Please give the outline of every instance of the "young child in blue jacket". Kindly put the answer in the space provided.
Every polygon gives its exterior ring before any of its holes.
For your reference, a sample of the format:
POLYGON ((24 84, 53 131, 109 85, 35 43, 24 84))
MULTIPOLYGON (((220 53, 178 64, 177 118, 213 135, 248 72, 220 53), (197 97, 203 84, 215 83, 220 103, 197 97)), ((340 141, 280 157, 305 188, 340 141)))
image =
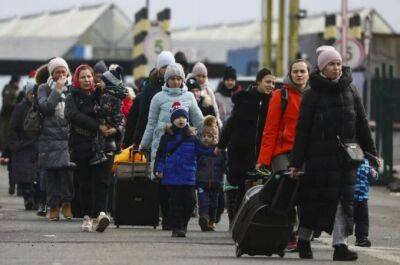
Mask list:
POLYGON ((165 133, 161 138, 160 143, 157 151, 154 169, 156 177, 161 180, 161 184, 166 186, 169 194, 169 210, 170 224, 172 231, 172 237, 186 237, 187 225, 189 221, 195 205, 195 192, 194 188, 196 184, 196 157, 199 155, 213 155, 214 148, 204 146, 198 139, 194 130, 190 127, 188 122, 189 116, 188 111, 177 101, 172 104, 171 116, 170 120, 172 124, 166 126, 165 133))
MULTIPOLYGON (((212 156, 200 155, 197 160, 197 170, 196 174, 197 190, 199 209, 199 224, 202 231, 215 231, 215 226, 217 215, 219 200, 219 196, 222 191, 223 177, 226 168, 225 157, 223 156, 212 156)), ((214 116, 207 116, 204 120, 203 128, 201 136, 201 142, 206 146, 215 148, 219 140, 219 130, 217 120, 214 116)))
POLYGON ((354 220, 355 226, 356 246, 365 247, 371 247, 371 242, 368 237, 369 233, 369 217, 368 206, 369 192, 370 180, 377 180, 378 174, 376 170, 372 167, 366 158, 357 170, 357 176, 354 195, 354 220))

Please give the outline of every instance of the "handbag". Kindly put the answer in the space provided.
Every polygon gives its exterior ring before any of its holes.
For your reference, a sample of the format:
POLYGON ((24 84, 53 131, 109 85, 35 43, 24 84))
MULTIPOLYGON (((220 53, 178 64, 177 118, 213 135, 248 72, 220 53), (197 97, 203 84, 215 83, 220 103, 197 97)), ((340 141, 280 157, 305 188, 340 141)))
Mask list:
POLYGON ((339 148, 340 148, 342 155, 346 164, 357 167, 363 162, 364 158, 364 153, 361 148, 359 144, 355 142, 351 142, 345 143, 341 140, 339 136, 337 136, 339 148))

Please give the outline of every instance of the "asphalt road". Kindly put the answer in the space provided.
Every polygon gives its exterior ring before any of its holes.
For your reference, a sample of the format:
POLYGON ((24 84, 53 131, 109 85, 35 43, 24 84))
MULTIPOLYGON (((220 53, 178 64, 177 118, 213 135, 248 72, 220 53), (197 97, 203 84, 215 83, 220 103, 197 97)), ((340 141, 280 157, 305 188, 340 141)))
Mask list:
MULTIPOLYGON (((258 256, 252 257, 244 255, 240 258, 235 257, 234 246, 227 229, 227 219, 225 215, 216 232, 201 232, 195 219, 190 222, 187 238, 180 239, 171 238, 170 233, 159 229, 123 227, 118 229, 112 225, 103 233, 84 233, 80 231, 81 220, 50 222, 43 218, 37 217, 34 212, 24 210, 22 198, 15 196, 8 196, 7 191, 8 187, 5 169, 2 165, 0 171, 0 237, 0 265, 23 264, 49 264, 53 265, 82 264, 167 264, 275 264, 338 264, 331 259, 333 253, 330 243, 330 237, 324 234, 312 244, 315 259, 310 261, 299 260, 297 253, 287 253, 283 259, 277 256, 269 257, 258 256)), ((374 186, 370 203, 371 226, 370 231, 373 247, 369 249, 354 247, 354 237, 350 238, 350 246, 359 252, 359 259, 351 264, 400 264, 400 194, 391 194, 384 188, 374 186)))

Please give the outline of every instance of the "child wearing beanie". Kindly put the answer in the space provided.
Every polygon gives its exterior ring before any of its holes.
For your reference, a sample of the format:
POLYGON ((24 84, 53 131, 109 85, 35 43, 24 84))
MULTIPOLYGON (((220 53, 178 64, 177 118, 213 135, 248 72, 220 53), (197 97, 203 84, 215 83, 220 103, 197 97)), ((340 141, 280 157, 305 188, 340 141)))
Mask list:
POLYGON ((154 173, 161 182, 161 185, 165 186, 169 195, 169 225, 172 230, 172 237, 186 237, 187 225, 189 221, 195 205, 195 193, 194 188, 196 184, 196 157, 199 155, 213 155, 214 148, 204 146, 196 137, 195 130, 189 126, 189 115, 188 111, 179 101, 175 101, 172 105, 170 117, 170 122, 173 124, 168 124, 165 128, 165 132, 160 141, 157 152, 154 167, 154 173))
MULTIPOLYGON (((122 105, 122 101, 127 96, 128 92, 122 80, 122 68, 118 65, 115 69, 106 71, 101 76, 101 86, 102 91, 99 104, 96 108, 96 115, 100 122, 115 128, 121 128, 124 123, 124 116, 121 110, 122 105)), ((99 131, 94 138, 92 144, 92 148, 95 156, 88 162, 92 165, 101 163, 107 160, 105 153, 119 153, 121 149, 122 137, 122 133, 120 132, 108 137, 104 137, 99 131)))
MULTIPOLYGON (((210 156, 200 155, 197 160, 196 182, 199 208, 199 225, 202 231, 215 231, 215 224, 217 219, 217 215, 219 202, 219 196, 222 191, 223 176, 226 168, 225 156, 210 156)), ((204 118, 203 130, 201 136, 201 142, 206 146, 210 148, 215 148, 219 140, 219 129, 216 118, 213 116, 208 116, 204 118)))

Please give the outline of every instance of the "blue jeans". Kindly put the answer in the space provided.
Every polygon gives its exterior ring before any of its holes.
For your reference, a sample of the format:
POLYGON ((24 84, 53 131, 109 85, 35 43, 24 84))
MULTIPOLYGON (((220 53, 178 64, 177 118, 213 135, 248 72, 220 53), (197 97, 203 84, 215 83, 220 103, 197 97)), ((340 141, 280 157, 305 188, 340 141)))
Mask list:
POLYGON ((368 204, 368 200, 362 201, 356 201, 355 199, 354 204, 354 215, 355 231, 355 235, 357 240, 361 240, 365 238, 368 238, 369 232, 369 217, 368 204))
POLYGON ((205 215, 209 216, 210 220, 215 221, 217 216, 218 205, 219 189, 207 189, 199 187, 198 190, 198 194, 199 214, 200 216, 205 215))

